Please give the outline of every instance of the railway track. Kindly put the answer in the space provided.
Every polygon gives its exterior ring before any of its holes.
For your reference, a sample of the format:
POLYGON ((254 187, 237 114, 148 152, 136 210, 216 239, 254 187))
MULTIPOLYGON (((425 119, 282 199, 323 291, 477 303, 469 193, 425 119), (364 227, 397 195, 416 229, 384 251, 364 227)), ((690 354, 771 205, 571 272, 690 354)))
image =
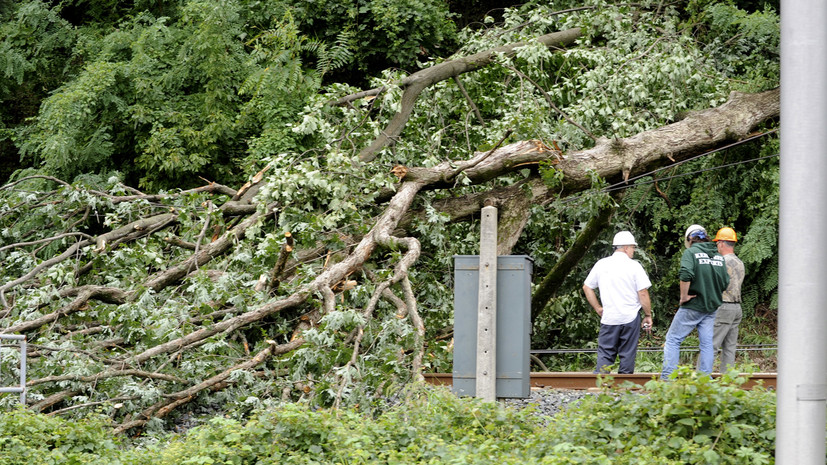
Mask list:
MULTIPOLYGON (((530 385, 532 389, 565 389, 580 390, 597 389, 597 374, 582 372, 531 372, 530 377, 530 385)), ((636 373, 634 374, 619 374, 603 375, 604 383, 608 382, 615 387, 619 387, 628 381, 642 389, 646 382, 658 378, 659 373, 636 373)), ((743 385, 743 389, 751 389, 758 385, 768 389, 776 389, 776 373, 752 373, 747 382, 743 385)), ((425 375, 425 381, 435 385, 452 385, 453 377, 451 373, 430 373, 425 375)), ((717 372, 712 374, 713 378, 720 376, 717 372)))

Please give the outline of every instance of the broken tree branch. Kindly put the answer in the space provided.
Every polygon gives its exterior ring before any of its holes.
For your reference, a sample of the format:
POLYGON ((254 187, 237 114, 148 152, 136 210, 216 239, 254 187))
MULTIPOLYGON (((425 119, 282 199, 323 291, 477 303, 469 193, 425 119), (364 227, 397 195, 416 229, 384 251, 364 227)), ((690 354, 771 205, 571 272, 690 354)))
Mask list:
MULTIPOLYGON (((401 134, 413 110, 414 105, 420 93, 428 87, 438 82, 469 72, 479 69, 493 63, 498 55, 513 56, 519 48, 525 46, 529 42, 517 42, 474 54, 469 56, 456 58, 419 71, 401 80, 399 86, 404 89, 400 104, 400 110, 391 120, 385 128, 373 141, 369 146, 360 152, 359 157, 361 161, 370 161, 374 159, 379 151, 401 134)), ((533 40, 551 48, 563 48, 573 43, 581 34, 580 27, 544 35, 533 40)), ((355 97, 362 93, 340 99, 335 103, 340 104, 349 102, 361 97, 355 97)))
POLYGON ((453 76, 453 79, 456 84, 475 115, 480 125, 484 125, 485 123, 479 110, 477 106, 471 98, 458 76, 453 76))
POLYGON ((168 399, 161 401, 147 408, 140 414, 142 418, 122 424, 115 428, 115 433, 121 433, 133 428, 143 426, 152 418, 163 418, 177 407, 193 400, 199 392, 217 385, 230 377, 233 372, 241 370, 248 370, 264 362, 271 357, 289 352, 305 343, 303 339, 297 339, 281 345, 272 344, 258 353, 251 359, 231 367, 212 377, 188 388, 170 395, 168 399))
POLYGON ((164 380, 181 384, 188 384, 188 381, 180 378, 162 373, 149 372, 135 369, 128 369, 126 370, 114 370, 101 372, 87 376, 75 374, 51 376, 29 381, 26 386, 34 386, 51 382, 74 381, 88 382, 93 383, 105 379, 117 377, 130 376, 141 378, 164 380))

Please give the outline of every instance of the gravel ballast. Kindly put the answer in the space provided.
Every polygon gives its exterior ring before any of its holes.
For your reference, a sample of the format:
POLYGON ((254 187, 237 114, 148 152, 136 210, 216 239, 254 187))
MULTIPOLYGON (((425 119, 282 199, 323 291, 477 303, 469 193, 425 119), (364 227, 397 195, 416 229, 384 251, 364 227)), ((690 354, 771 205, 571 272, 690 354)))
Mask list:
POLYGON ((531 390, 529 398, 516 398, 504 399, 504 404, 514 408, 521 409, 533 405, 538 415, 549 416, 553 416, 563 410, 577 403, 586 396, 596 395, 590 391, 576 390, 552 389, 541 389, 539 390, 531 390))

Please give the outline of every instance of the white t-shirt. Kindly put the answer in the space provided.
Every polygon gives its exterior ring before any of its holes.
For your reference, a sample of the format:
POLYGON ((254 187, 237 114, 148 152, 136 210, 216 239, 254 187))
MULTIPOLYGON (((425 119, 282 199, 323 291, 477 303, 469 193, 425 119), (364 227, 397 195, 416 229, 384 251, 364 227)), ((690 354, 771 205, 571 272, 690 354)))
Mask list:
POLYGON ((640 263, 630 258, 623 251, 616 251, 613 255, 599 260, 594 266, 585 280, 584 284, 590 288, 599 290, 601 303, 603 307, 602 324, 611 325, 617 325, 629 323, 636 318, 641 307, 638 292, 651 287, 651 283, 645 271, 640 263))

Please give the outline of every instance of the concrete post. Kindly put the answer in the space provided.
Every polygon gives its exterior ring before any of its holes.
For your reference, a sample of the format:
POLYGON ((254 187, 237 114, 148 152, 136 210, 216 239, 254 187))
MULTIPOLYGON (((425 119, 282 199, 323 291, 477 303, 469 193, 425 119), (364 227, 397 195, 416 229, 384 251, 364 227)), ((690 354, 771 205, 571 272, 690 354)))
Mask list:
POLYGON ((487 401, 496 401, 496 335, 497 241, 497 209, 492 206, 487 206, 482 209, 481 226, 479 272, 477 336, 476 373, 476 396, 487 401))
POLYGON ((827 272, 827 250, 823 245, 827 232, 827 101, 827 3, 823 0, 781 0, 781 137, 780 184, 778 356, 776 463, 780 465, 823 465, 825 461, 825 425, 827 421, 827 317, 824 306, 827 301, 827 287, 823 284, 827 272))

